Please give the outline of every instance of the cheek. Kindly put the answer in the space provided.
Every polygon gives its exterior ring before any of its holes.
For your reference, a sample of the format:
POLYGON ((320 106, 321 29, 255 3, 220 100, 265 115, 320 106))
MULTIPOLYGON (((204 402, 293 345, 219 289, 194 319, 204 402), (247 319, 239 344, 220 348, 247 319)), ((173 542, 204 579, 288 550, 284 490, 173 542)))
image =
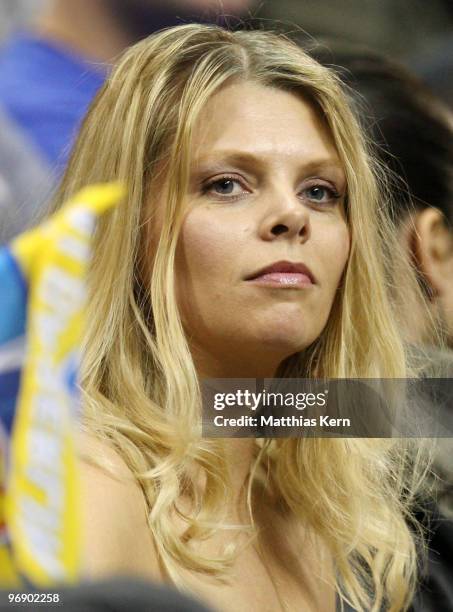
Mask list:
POLYGON ((205 297, 215 297, 216 289, 233 280, 233 262, 237 260, 238 255, 243 249, 243 240, 244 232, 240 229, 222 221, 221 215, 212 215, 210 210, 198 208, 189 213, 183 223, 180 235, 176 256, 176 267, 177 289, 179 298, 201 300, 205 297))
POLYGON ((225 239, 225 232, 219 223, 212 222, 207 216, 194 211, 186 217, 182 227, 177 252, 177 262, 184 271, 190 278, 199 277, 203 278, 206 274, 208 270, 215 268, 227 259, 229 252, 228 244, 225 239))

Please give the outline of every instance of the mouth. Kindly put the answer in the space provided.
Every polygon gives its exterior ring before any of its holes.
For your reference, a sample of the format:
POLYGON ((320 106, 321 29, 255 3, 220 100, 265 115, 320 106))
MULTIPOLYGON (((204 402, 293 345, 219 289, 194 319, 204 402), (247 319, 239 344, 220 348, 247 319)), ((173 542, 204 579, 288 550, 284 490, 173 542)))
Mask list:
POLYGON ((280 288, 304 288, 312 286, 317 283, 310 269, 304 263, 296 263, 285 261, 279 261, 259 270, 246 278, 246 281, 259 285, 280 288))

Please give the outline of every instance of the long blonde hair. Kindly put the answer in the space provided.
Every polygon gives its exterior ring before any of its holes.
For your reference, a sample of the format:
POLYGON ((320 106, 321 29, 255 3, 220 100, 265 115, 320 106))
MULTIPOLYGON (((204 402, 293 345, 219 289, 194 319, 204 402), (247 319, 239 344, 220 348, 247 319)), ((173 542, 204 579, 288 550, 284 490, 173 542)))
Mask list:
MULTIPOLYGON (((281 364, 281 376, 404 378, 409 375, 404 344, 389 295, 389 270, 398 250, 387 215, 371 158, 336 77, 284 37, 262 32, 229 32, 214 26, 186 25, 159 32, 128 50, 98 95, 85 120, 57 198, 57 206, 85 184, 116 180, 125 181, 129 191, 122 204, 101 222, 96 234, 91 272, 82 381, 86 426, 117 449, 141 484, 149 511, 149 522, 163 567, 174 584, 181 585, 180 567, 224 577, 233 557, 205 558, 191 544, 222 526, 222 510, 229 488, 223 441, 200 438, 200 393, 198 379, 176 305, 173 270, 176 247, 183 214, 181 203, 188 179, 190 141, 197 118, 210 96, 228 81, 251 81, 299 94, 317 109, 328 127, 345 170, 348 188, 347 214, 351 237, 350 258, 327 324, 318 340, 308 349, 281 364), (143 230, 153 222, 153 188, 165 176, 169 186, 165 216, 150 280, 142 278, 143 230), (185 515, 176 505, 183 491, 192 499, 192 511, 185 515), (206 485, 202 493, 194 484, 192 465, 204 473, 206 485), (182 535, 174 528, 175 511, 186 520, 187 529, 182 535)), ((278 497, 290 513, 326 543, 336 563, 336 586, 358 610, 379 610, 383 602, 392 611, 406 609, 413 593, 416 574, 416 546, 406 521, 420 479, 409 468, 407 448, 398 440, 336 439, 280 439, 261 442, 249 481, 249 493, 258 482, 278 497), (267 480, 263 475, 269 466, 271 475, 267 480)))

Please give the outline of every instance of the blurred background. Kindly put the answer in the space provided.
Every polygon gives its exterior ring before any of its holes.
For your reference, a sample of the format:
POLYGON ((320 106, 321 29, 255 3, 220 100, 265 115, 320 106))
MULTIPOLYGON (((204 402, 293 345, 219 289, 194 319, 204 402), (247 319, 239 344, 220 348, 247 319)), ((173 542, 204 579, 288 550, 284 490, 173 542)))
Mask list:
POLYGON ((308 0, 0 0, 0 245, 39 220, 67 163, 74 140, 86 110, 119 54, 129 45, 163 27, 195 21, 212 22, 222 25, 274 28, 295 33, 297 41, 311 45, 316 41, 355 44, 399 62, 414 73, 443 101, 453 107, 453 0, 308 0))
MULTIPOLYGON (((297 24, 314 36, 329 34, 364 43, 379 51, 388 53, 410 64, 414 59, 425 60, 435 55, 445 41, 453 37, 453 2, 448 0, 365 0, 252 0, 235 3, 250 9, 251 14, 268 19, 278 19, 297 24)), ((0 0, 0 41, 4 39, 11 30, 31 23, 35 16, 52 0, 0 0)), ((143 0, 151 5, 168 4, 167 0, 143 0)), ((197 2, 193 0, 184 0, 178 4, 196 6, 197 2)), ((234 3, 223 2, 229 9, 234 3)), ((80 0, 82 7, 88 0, 80 0)), ((199 6, 210 2, 199 1, 199 6)))
MULTIPOLYGON (((443 72, 444 81, 434 83, 439 90, 444 86, 451 90, 453 46, 453 0, 352 0, 244 0, 217 2, 213 0, 182 0, 174 3, 175 15, 188 6, 195 14, 200 7, 216 4, 223 4, 227 12, 244 16, 249 15, 267 20, 280 20, 288 25, 295 24, 315 38, 329 36, 363 44, 376 51, 386 54, 435 81, 435 75, 430 73, 443 56, 445 63, 450 62, 450 72, 443 72)), ((0 44, 15 30, 30 26, 52 0, 0 0, 0 44)), ((164 0, 121 0, 124 5, 141 3, 156 7, 172 4, 164 0)), ((92 0, 79 0, 80 7, 92 0)))
POLYGON ((333 38, 349 43, 360 44, 400 62, 420 76, 435 92, 453 105, 453 0, 447 0, 367 0, 264 0, 258 12, 263 17, 296 24, 316 39, 333 38))

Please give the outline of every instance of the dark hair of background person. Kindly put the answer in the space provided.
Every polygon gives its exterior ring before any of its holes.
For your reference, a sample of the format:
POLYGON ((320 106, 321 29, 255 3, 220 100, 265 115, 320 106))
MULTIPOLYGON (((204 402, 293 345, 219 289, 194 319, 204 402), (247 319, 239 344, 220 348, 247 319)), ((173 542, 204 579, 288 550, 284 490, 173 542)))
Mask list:
POLYGON ((420 209, 430 206, 440 209, 448 225, 453 228, 453 117, 440 101, 419 80, 400 65, 367 50, 322 45, 314 49, 311 54, 322 63, 331 66, 350 89, 349 93, 363 127, 375 146, 375 152, 382 163, 391 170, 393 198, 393 214, 396 221, 402 220, 413 208, 420 209))
MULTIPOLYGON (((381 163, 390 173, 393 219, 399 225, 411 214, 433 206, 441 211, 444 222, 449 229, 453 229, 453 114, 424 84, 404 68, 390 60, 362 48, 329 42, 312 49, 311 54, 320 62, 334 69, 348 88, 350 98, 375 154, 381 163)), ((438 501, 418 513, 419 520, 429 529, 429 549, 427 563, 422 574, 423 578, 410 612, 453 612, 453 589, 451 585, 453 540, 453 522, 439 511, 438 503, 441 498, 438 491, 438 501)), ((446 478, 443 484, 442 498, 451 512, 452 506, 448 492, 453 488, 452 478, 446 478)), ((439 452, 436 452, 434 470, 442 475, 441 465, 439 452)), ((447 463, 451 469, 451 449, 447 463)))

